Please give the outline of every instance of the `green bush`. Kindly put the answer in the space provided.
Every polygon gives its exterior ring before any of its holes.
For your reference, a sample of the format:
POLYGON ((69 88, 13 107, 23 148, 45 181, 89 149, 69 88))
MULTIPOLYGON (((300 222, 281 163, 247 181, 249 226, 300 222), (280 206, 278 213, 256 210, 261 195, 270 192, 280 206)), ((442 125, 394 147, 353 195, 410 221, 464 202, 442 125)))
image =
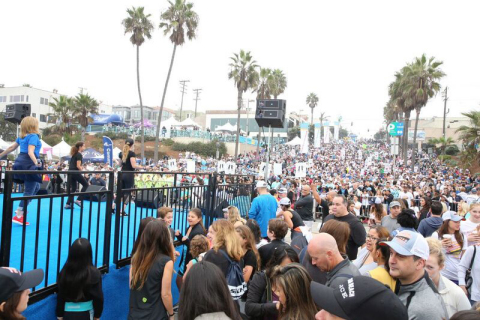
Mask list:
POLYGON ((62 136, 58 134, 51 134, 49 135, 43 135, 42 138, 46 143, 53 147, 54 146, 62 141, 62 136))
POLYGON ((451 145, 447 147, 446 146, 445 153, 448 155, 454 156, 458 154, 460 151, 457 145, 451 145))
MULTIPOLYGON (((155 137, 153 136, 149 136, 145 135, 144 137, 144 141, 147 142, 151 141, 155 141, 155 137)), ((141 142, 141 136, 139 135, 140 136, 136 136, 135 140, 138 142, 141 142)))
POLYGON ((439 155, 438 158, 442 161, 446 161, 451 160, 451 156, 449 155, 439 155))
POLYGON ((166 146, 170 146, 170 147, 174 145, 175 141, 174 143, 174 140, 169 138, 170 139, 166 139, 162 140, 162 144, 166 146))
MULTIPOLYGON (((192 142, 187 144, 175 142, 172 146, 172 150, 182 152, 187 152, 185 151, 193 152, 200 155, 205 156, 210 156, 215 157, 217 148, 216 145, 216 140, 208 143, 196 142, 192 142)), ((226 153, 227 150, 225 144, 221 141, 219 149, 220 156, 226 153)))
POLYGON ((124 140, 128 138, 129 136, 127 133, 123 132, 119 133, 111 132, 100 132, 95 134, 95 137, 99 138, 103 138, 103 136, 106 136, 112 139, 112 140, 119 139, 124 140))

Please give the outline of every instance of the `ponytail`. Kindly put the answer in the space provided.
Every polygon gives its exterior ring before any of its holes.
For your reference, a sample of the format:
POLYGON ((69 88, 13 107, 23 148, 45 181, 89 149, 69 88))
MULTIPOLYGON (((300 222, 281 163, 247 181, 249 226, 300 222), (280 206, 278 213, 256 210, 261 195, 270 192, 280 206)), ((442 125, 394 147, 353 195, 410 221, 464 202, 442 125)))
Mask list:
POLYGON ((70 154, 72 157, 78 153, 80 148, 84 145, 84 142, 80 142, 82 141, 78 142, 73 146, 71 147, 70 154))
POLYGON ((127 159, 129 151, 130 151, 131 147, 126 143, 123 148, 122 153, 122 162, 125 163, 127 159))

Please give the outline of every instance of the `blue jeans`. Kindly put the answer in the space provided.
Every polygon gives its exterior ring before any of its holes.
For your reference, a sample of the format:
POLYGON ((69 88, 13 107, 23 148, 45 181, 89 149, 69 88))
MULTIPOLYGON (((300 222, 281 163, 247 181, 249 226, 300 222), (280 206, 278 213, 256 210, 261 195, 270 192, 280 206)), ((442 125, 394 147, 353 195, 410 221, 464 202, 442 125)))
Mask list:
MULTIPOLYGON (((24 191, 23 196, 32 196, 36 195, 40 188, 40 183, 32 181, 25 181, 24 184, 24 191)), ((25 200, 21 200, 18 209, 25 211, 25 209, 31 201, 30 198, 27 202, 25 206, 24 201, 25 200)))

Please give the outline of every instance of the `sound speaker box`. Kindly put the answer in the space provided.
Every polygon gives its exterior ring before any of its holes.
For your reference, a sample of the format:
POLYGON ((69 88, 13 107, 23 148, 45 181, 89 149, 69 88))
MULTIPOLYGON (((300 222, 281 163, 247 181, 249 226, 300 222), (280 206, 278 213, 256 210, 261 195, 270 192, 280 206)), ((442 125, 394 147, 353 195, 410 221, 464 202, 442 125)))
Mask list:
MULTIPOLYGON (((83 197, 85 200, 89 200, 93 202, 102 202, 106 201, 106 196, 108 196, 104 193, 105 194, 88 194, 83 197)), ((93 185, 89 185, 86 191, 87 192, 93 192, 106 191, 106 187, 102 186, 93 185)))
POLYGON ((282 128, 284 127, 286 111, 286 100, 279 100, 269 99, 267 100, 257 100, 257 106, 255 115, 255 119, 259 127, 267 127, 271 126, 273 128, 282 128))
POLYGON ((5 119, 5 120, 13 123, 18 124, 22 121, 23 118, 31 115, 31 105, 29 104, 12 104, 6 106, 5 119))
POLYGON ((44 195, 51 194, 53 190, 53 186, 51 182, 52 181, 43 181, 38 192, 37 191, 37 195, 44 195))
POLYGON ((151 208, 156 209, 162 206, 163 191, 149 190, 143 190, 138 193, 135 200, 135 205, 138 207, 151 208))

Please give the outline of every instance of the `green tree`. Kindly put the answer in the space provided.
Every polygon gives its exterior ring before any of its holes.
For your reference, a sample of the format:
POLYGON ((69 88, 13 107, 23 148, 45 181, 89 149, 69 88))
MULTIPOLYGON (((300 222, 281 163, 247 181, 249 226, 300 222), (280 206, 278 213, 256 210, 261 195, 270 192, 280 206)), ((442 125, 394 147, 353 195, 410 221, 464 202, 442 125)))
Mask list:
POLYGON ((182 46, 185 42, 185 33, 189 40, 193 40, 196 36, 196 32, 199 19, 197 13, 193 9, 193 3, 188 3, 184 0, 175 0, 174 3, 169 0, 170 7, 164 12, 160 16, 162 22, 160 23, 159 27, 164 30, 164 35, 170 34, 170 39, 173 44, 173 51, 163 93, 157 124, 156 132, 155 149, 154 157, 155 161, 158 161, 159 141, 160 130, 165 98, 169 80, 171 73, 174 61, 177 46, 182 46))
POLYGON ((464 150, 461 154, 461 159, 463 163, 468 165, 468 166, 472 165, 474 161, 478 161, 480 158, 480 154, 477 150, 477 147, 480 143, 480 111, 473 111, 466 113, 461 113, 470 119, 470 125, 468 126, 463 125, 455 131, 460 134, 460 138, 462 142, 464 150))
POLYGON ((84 141, 85 137, 86 128, 93 120, 90 115, 98 113, 98 109, 99 103, 93 98, 87 94, 79 93, 74 100, 73 118, 76 119, 82 128, 82 132, 81 137, 82 141, 84 141))
POLYGON ((235 151, 235 159, 237 159, 240 130, 240 113, 242 106, 242 97, 244 92, 255 89, 257 85, 259 77, 257 70, 258 66, 250 53, 243 50, 241 50, 239 54, 234 53, 234 57, 230 57, 232 61, 229 65, 231 69, 228 75, 228 78, 233 80, 237 90, 237 127, 235 151))
POLYGON ((446 138, 442 137, 438 138, 433 138, 428 141, 430 144, 434 144, 435 146, 440 145, 440 148, 442 152, 442 154, 445 154, 445 150, 446 148, 454 143, 454 140, 450 137, 446 138))
POLYGON ((272 73, 272 79, 270 87, 270 92, 274 97, 276 100, 278 96, 284 92, 287 86, 287 80, 282 70, 278 69, 274 69, 272 73))
POLYGON ((307 97, 306 99, 306 103, 311 109, 311 124, 313 124, 313 113, 314 109, 317 105, 319 100, 318 96, 314 93, 310 93, 307 97))
POLYGON ((141 130, 141 156, 143 160, 145 156, 144 147, 144 113, 141 92, 139 68, 139 49, 146 39, 151 39, 151 33, 154 29, 153 25, 149 19, 151 15, 145 15, 144 11, 144 7, 137 7, 139 8, 132 7, 131 9, 127 9, 128 17, 123 20, 122 24, 125 30, 125 34, 131 33, 130 41, 136 48, 136 56, 137 78, 137 83, 140 106, 141 130))
POLYGON ((271 69, 265 68, 260 68, 258 84, 256 89, 255 90, 257 93, 257 99, 270 99, 271 97, 271 86, 273 79, 272 73, 271 69))
POLYGON ((5 114, 4 112, 0 112, 0 138, 1 138, 6 141, 11 142, 16 140, 17 136, 17 127, 15 124, 5 120, 5 114))
POLYGON ((59 97, 52 97, 53 102, 49 102, 49 106, 51 107, 53 111, 50 115, 55 118, 55 126, 61 134, 70 133, 70 124, 72 116, 72 112, 74 107, 74 99, 63 95, 59 97))
POLYGON ((323 136, 323 132, 324 130, 323 125, 324 121, 328 120, 330 116, 326 115, 326 112, 321 112, 319 119, 320 120, 321 128, 320 127, 321 131, 320 133, 322 137, 323 136))

